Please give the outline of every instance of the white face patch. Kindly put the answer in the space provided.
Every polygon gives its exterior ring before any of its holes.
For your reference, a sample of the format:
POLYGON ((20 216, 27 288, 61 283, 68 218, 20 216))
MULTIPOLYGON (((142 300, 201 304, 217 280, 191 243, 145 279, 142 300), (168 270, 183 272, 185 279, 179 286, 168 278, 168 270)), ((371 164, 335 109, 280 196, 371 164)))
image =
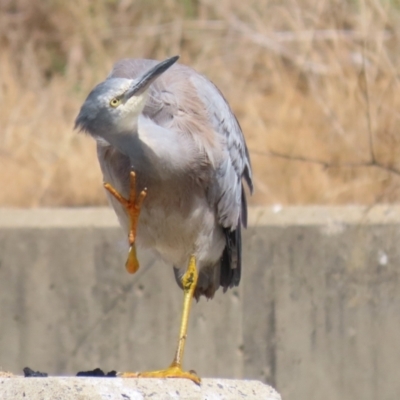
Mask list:
POLYGON ((142 111, 145 105, 147 98, 147 91, 137 96, 133 96, 124 103, 123 102, 117 107, 112 111, 116 116, 117 126, 118 131, 127 131, 131 130, 137 126, 138 118, 142 111))

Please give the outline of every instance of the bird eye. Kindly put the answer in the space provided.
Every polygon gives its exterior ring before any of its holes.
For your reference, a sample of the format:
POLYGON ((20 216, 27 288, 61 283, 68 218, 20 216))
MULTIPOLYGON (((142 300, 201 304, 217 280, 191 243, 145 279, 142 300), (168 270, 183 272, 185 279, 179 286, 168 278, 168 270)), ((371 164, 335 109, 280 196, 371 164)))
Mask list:
POLYGON ((121 101, 121 100, 117 98, 113 98, 110 102, 110 106, 114 108, 118 107, 120 105, 121 101))

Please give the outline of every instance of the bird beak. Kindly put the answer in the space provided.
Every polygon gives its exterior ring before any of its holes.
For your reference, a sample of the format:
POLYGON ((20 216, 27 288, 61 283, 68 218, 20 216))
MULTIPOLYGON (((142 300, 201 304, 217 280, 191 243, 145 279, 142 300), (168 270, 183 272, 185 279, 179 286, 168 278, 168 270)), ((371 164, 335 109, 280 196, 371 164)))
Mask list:
POLYGON ((179 58, 179 56, 174 56, 163 61, 144 74, 144 75, 129 88, 125 94, 125 98, 128 99, 134 95, 138 95, 144 92, 157 78, 174 64, 179 58))

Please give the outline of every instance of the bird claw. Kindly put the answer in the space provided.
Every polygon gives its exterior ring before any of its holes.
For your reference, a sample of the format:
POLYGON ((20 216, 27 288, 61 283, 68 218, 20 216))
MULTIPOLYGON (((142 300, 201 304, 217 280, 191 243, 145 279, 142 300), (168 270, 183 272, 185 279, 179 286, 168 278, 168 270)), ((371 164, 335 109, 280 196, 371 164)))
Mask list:
POLYGON ((124 378, 179 378, 192 380, 192 381, 200 386, 201 380, 194 371, 183 371, 179 365, 172 365, 167 368, 162 370, 141 372, 131 373, 133 372, 118 373, 117 376, 124 378))
POLYGON ((132 170, 130 173, 130 187, 129 198, 127 199, 120 194, 111 184, 107 183, 104 184, 105 189, 125 208, 129 217, 129 231, 128 238, 130 247, 127 260, 125 265, 128 272, 134 274, 139 268, 139 264, 137 259, 135 243, 137 230, 137 226, 141 208, 144 200, 147 194, 147 190, 146 188, 141 191, 137 197, 136 190, 136 173, 132 170))

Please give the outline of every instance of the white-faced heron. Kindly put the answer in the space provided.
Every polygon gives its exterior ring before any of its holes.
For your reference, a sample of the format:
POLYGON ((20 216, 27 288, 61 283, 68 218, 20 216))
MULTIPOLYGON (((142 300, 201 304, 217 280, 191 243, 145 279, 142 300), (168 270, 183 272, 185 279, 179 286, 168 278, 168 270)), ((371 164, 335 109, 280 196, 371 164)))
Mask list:
POLYGON ((108 196, 123 229, 127 232, 130 246, 126 267, 133 274, 139 267, 134 243, 153 250, 174 267, 176 280, 184 292, 184 304, 177 351, 172 364, 165 370, 138 373, 125 373, 121 376, 168 377, 188 378, 198 383, 200 379, 194 373, 182 371, 182 361, 192 297, 198 299, 202 295, 211 299, 220 285, 225 290, 239 284, 241 273, 241 225, 246 226, 247 220, 246 200, 242 179, 253 189, 250 160, 244 137, 238 122, 218 88, 206 78, 189 67, 174 63, 180 58, 176 56, 159 63, 153 60, 127 59, 117 62, 107 79, 95 87, 85 101, 76 120, 76 127, 96 138, 98 155, 108 196))

